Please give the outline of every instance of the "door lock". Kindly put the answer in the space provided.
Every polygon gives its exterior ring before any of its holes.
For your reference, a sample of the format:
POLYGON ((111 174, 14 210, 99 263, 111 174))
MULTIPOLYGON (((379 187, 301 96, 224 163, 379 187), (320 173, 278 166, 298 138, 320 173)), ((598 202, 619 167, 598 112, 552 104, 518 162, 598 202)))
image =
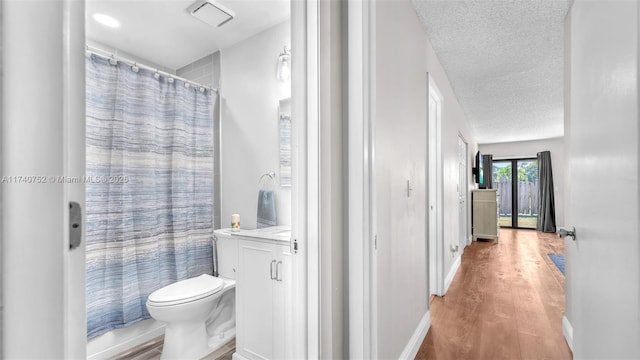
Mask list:
POLYGON ((72 200, 69 204, 69 247, 71 250, 76 248, 80 245, 82 237, 82 210, 80 204, 72 200))

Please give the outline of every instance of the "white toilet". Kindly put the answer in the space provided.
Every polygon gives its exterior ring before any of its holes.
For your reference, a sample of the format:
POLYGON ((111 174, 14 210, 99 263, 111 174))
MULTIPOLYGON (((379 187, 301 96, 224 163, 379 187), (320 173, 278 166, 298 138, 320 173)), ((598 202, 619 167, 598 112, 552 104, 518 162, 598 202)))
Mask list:
POLYGON ((235 271, 237 267, 237 241, 228 235, 219 234, 216 230, 219 277, 203 274, 199 276, 174 283, 157 290, 149 295, 146 305, 151 316, 155 319, 166 323, 164 342, 161 359, 199 359, 214 351, 235 337, 235 271))

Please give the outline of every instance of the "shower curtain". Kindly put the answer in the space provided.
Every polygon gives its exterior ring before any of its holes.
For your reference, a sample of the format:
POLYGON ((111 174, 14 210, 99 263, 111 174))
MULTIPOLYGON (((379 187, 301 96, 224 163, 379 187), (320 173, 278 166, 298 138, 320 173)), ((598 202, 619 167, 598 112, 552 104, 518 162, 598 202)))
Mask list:
POLYGON ((180 80, 171 81, 141 67, 137 72, 122 61, 113 66, 108 59, 92 54, 86 57, 86 140, 87 144, 86 167, 86 286, 88 339, 116 328, 124 327, 149 317, 145 303, 151 292, 176 281, 212 272, 212 249, 213 157, 212 94, 209 90, 202 92, 195 86, 188 87, 180 80))

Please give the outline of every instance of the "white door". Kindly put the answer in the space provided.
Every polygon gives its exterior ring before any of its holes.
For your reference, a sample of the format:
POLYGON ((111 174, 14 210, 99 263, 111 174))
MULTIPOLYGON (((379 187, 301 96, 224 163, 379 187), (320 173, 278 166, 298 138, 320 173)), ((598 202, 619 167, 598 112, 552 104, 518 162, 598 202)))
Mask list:
POLYGON ((2 171, 4 176, 25 177, 25 181, 3 182, 2 213, 2 298, 1 309, 3 346, 1 352, 3 358, 85 358, 86 330, 84 296, 84 253, 82 248, 69 249, 69 201, 84 205, 84 185, 80 181, 84 169, 84 2, 65 0, 61 1, 3 1, 1 13, 3 90, 2 97, 2 171))
POLYGON ((458 190, 458 205, 459 221, 458 236, 459 240, 458 249, 461 253, 466 245, 467 241, 467 194, 468 190, 467 177, 467 144, 463 138, 458 134, 458 166, 459 174, 457 190, 458 190))
POLYGON ((563 322, 563 329, 569 343, 573 342, 574 358, 640 358, 640 261, 638 181, 639 132, 638 117, 638 31, 639 4, 634 1, 600 2, 576 1, 567 20, 570 40, 566 46, 570 49, 570 84, 566 100, 565 141, 568 152, 570 192, 566 225, 575 225, 577 239, 565 238, 567 270, 566 289, 566 318, 563 322))
POLYGON ((444 244, 443 237, 443 195, 441 133, 442 101, 442 96, 432 77, 429 74, 428 79, 428 189, 428 211, 429 273, 429 289, 430 295, 443 295, 444 280, 443 275, 443 248, 444 244))

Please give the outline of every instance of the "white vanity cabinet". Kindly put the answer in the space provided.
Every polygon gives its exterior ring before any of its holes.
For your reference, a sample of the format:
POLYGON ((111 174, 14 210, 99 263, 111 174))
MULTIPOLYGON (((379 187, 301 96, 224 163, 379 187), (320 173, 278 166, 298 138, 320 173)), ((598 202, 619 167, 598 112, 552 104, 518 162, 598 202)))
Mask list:
POLYGON ((233 359, 283 359, 290 358, 290 351, 291 347, 288 343, 291 338, 290 330, 291 312, 291 290, 292 276, 291 255, 289 242, 240 238, 239 243, 239 259, 236 288, 237 319, 236 324, 236 352, 233 359))

